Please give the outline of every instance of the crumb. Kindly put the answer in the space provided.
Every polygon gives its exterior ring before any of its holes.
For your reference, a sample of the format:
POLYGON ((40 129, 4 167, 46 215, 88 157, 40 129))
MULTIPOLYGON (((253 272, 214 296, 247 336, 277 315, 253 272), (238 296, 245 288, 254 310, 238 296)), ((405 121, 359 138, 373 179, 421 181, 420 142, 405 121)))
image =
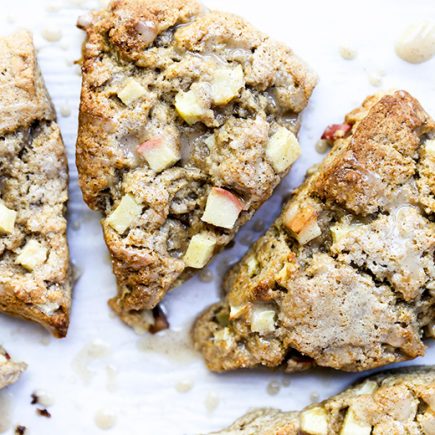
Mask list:
POLYGON ((320 397, 318 393, 316 392, 312 392, 310 395, 310 399, 311 403, 315 403, 319 402, 320 397))
POLYGON ((41 31, 42 35, 45 40, 49 42, 55 42, 59 41, 62 37, 62 30, 59 28, 52 26, 48 26, 41 31))
POLYGON ((201 282, 208 283, 213 281, 213 273, 211 270, 207 269, 204 269, 199 272, 199 279, 201 282))
POLYGON ((326 153, 331 146, 331 142, 325 139, 321 139, 316 143, 315 148, 315 149, 318 153, 322 154, 326 153))
POLYGON ((341 46, 339 49, 340 56, 344 59, 347 60, 352 60, 356 58, 357 56, 357 51, 354 49, 348 46, 341 46))
POLYGON ((209 392, 205 400, 205 404, 206 408, 209 413, 213 412, 218 406, 219 404, 219 397, 215 394, 217 393, 209 392))
POLYGON ((158 332, 169 328, 169 323, 167 319, 166 315, 163 310, 158 304, 152 311, 154 319, 154 324, 149 328, 150 333, 154 334, 158 332))
POLYGON ((273 396, 278 394, 280 390, 280 386, 278 382, 276 381, 271 381, 267 386, 267 392, 268 394, 273 396))
POLYGON ((71 114, 71 109, 69 105, 67 104, 62 104, 60 108, 60 112, 63 118, 64 117, 69 117, 71 114))
POLYGON ((180 393, 185 393, 191 390, 193 386, 193 382, 189 379, 182 379, 184 380, 180 380, 176 385, 176 391, 180 393))
POLYGON ((46 409, 37 408, 36 411, 38 415, 48 418, 51 418, 51 416, 50 412, 46 409))
POLYGON ((16 425, 15 431, 15 435, 25 435, 26 431, 27 433, 27 428, 25 426, 19 425, 17 427, 16 425))

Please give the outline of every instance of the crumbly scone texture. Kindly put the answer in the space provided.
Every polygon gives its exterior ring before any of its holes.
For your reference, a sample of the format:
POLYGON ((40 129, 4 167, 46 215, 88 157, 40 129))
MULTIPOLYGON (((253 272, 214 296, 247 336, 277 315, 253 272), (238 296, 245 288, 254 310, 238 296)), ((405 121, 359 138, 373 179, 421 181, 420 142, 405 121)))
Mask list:
POLYGON ((430 435, 435 433, 435 368, 430 366, 383 373, 367 378, 337 395, 318 404, 312 405, 299 412, 284 412, 274 409, 257 409, 244 416, 228 428, 214 434, 229 435, 284 435, 313 434, 320 435, 355 434, 359 433, 378 435, 397 434, 430 435), (321 415, 324 424, 306 424, 316 415, 321 415))
MULTIPOLYGON (((85 200, 90 207, 103 213, 102 225, 118 283, 118 296, 109 301, 111 306, 127 324, 146 327, 148 316, 144 310, 152 309, 170 289, 187 279, 195 270, 187 266, 183 257, 193 236, 203 232, 215 239, 213 255, 230 242, 239 228, 271 194, 289 168, 276 171, 266 156, 266 147, 270 138, 280 127, 296 134, 298 127, 298 115, 306 105, 316 82, 316 77, 290 49, 270 39, 239 17, 225 13, 207 11, 196 0, 114 0, 106 9, 80 19, 78 25, 88 33, 83 48, 83 74, 77 154, 80 186, 85 200), (202 221, 208 195, 214 187, 224 188, 241 201, 243 208, 232 228, 226 229, 202 221), (140 152, 139 145, 164 142, 179 158, 163 169, 155 169, 140 152), (127 194, 140 208, 126 228, 115 230, 108 219, 127 194), (232 71, 240 82, 231 95, 221 98, 211 97, 217 71, 224 75, 232 71), (187 93, 195 96, 194 106, 202 112, 193 119, 175 107, 177 98, 187 93), (125 98, 125 89, 130 89, 134 82, 133 99, 125 98)), ((230 77, 223 87, 227 90, 235 83, 230 77)))
POLYGON ((1 215, 7 209, 16 215, 12 231, 0 231, 0 311, 35 321, 47 328, 56 336, 63 337, 67 332, 71 302, 71 285, 65 215, 68 196, 67 187, 67 163, 60 131, 55 121, 55 114, 38 66, 31 34, 27 32, 19 32, 8 37, 0 38, 0 87, 2 91, 0 98, 0 195, 1 215), (24 260, 22 254, 27 251, 28 256, 24 260))
POLYGON ((16 382, 20 376, 23 371, 27 369, 27 364, 23 362, 17 362, 11 359, 11 357, 0 344, 0 389, 4 388, 16 382))
POLYGON ((434 262, 435 231, 434 206, 435 127, 433 122, 414 98, 404 91, 397 91, 391 94, 368 97, 362 106, 345 116, 346 134, 335 139, 329 155, 283 207, 282 213, 265 235, 257 241, 243 259, 226 276, 224 286, 227 293, 225 299, 205 311, 196 322, 193 331, 194 343, 203 354, 209 368, 216 372, 246 367, 285 365, 288 371, 303 370, 315 365, 350 371, 365 370, 424 355, 423 335, 434 336, 435 269, 434 262))

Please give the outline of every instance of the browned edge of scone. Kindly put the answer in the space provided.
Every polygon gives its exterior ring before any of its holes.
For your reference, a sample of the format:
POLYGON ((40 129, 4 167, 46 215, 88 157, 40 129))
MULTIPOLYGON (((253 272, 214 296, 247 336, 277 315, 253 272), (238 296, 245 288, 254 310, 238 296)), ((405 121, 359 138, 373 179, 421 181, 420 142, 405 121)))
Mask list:
POLYGON ((308 435, 332 435, 336 434, 347 435, 378 433, 383 434, 394 433, 398 430, 404 431, 396 433, 412 433, 426 435, 433 433, 435 422, 435 366, 412 366, 404 368, 382 372, 369 376, 354 383, 342 392, 323 401, 309 406, 300 411, 287 412, 271 408, 261 408, 250 411, 226 429, 212 433, 223 435, 297 435, 302 433, 308 435))
POLYGON ((0 131, 5 145, 0 152, 0 167, 2 174, 2 212, 14 217, 10 228, 2 227, 0 234, 0 288, 0 311, 39 323, 60 338, 67 334, 71 304, 71 274, 68 245, 66 234, 66 205, 68 197, 68 169, 65 150, 60 131, 56 123, 56 115, 39 68, 31 33, 24 30, 0 39, 1 48, 0 63, 2 70, 1 84, 0 131))
POLYGON ((281 215, 238 264, 231 269, 224 280, 225 300, 210 307, 197 319, 193 329, 194 344, 202 352, 209 369, 216 372, 259 366, 276 367, 284 365, 288 371, 305 370, 316 365, 349 371, 360 371, 414 358, 425 354, 424 336, 433 338, 435 315, 433 254, 435 245, 434 212, 435 124, 418 102, 405 91, 397 91, 391 94, 369 97, 362 106, 346 116, 345 123, 348 127, 334 138, 331 152, 284 206, 281 215))
POLYGON ((273 41, 240 18, 231 14, 206 11, 196 0, 115 0, 105 9, 79 19, 78 25, 86 31, 82 65, 83 77, 76 159, 83 196, 89 206, 105 215, 102 221, 105 239, 112 257, 112 263, 118 286, 118 295, 109 303, 125 322, 138 328, 146 326, 150 319, 149 310, 155 307, 169 290, 185 281, 231 241, 238 230, 271 194, 299 154, 299 146, 295 137, 299 126, 299 114, 305 107, 316 83, 316 77, 290 49, 273 41), (210 195, 216 192, 237 207, 234 219, 222 225, 204 217, 210 195), (277 162, 265 152, 271 138, 281 136, 294 147, 292 161, 277 162), (194 236, 201 236, 210 246, 199 260, 186 255, 194 236), (229 76, 224 95, 217 91, 215 71, 229 76), (168 160, 163 163, 151 155, 150 146, 161 147, 168 160), (117 211, 128 208, 132 215, 120 225, 117 211), (194 114, 184 98, 191 98, 202 107, 194 114))

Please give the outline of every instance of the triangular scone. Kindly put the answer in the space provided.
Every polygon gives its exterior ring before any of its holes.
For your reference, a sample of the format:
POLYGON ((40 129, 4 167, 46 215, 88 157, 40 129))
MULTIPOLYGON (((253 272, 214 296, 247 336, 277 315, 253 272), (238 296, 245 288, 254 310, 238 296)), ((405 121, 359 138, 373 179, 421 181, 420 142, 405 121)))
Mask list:
POLYGON ((225 430, 214 433, 222 435, 329 435, 412 434, 431 435, 435 433, 435 367, 429 366, 405 369, 377 374, 358 383, 343 392, 320 403, 312 405, 299 412, 284 412, 274 409, 257 409, 247 414, 225 430))
POLYGON ((55 120, 55 113, 39 70, 31 35, 26 32, 19 32, 8 37, 0 38, 0 173, 1 177, 0 190, 0 311, 36 321, 59 337, 65 336, 68 328, 71 299, 71 288, 65 214, 67 198, 67 164, 64 147, 60 132, 55 120))
POLYGON ((203 353, 209 368, 215 372, 245 367, 286 365, 289 371, 303 370, 313 365, 325 366, 348 371, 360 371, 424 355, 423 335, 434 335, 435 270, 434 261, 435 234, 434 207, 435 125, 416 100, 403 90, 390 95, 370 97, 357 109, 346 116, 344 124, 328 128, 324 136, 333 141, 333 150, 284 206, 281 215, 263 237, 258 240, 238 265, 227 274, 224 285, 227 294, 224 301, 209 308, 197 321, 193 331, 196 347, 203 353))
POLYGON ((18 362, 14 361, 4 348, 0 345, 0 389, 4 388, 16 382, 20 376, 23 371, 27 369, 27 364, 22 362, 18 362))
POLYGON ((273 41, 237 16, 219 12, 208 12, 196 0, 115 0, 106 9, 79 19, 79 26, 86 30, 87 38, 83 47, 83 81, 77 149, 77 162, 84 199, 92 209, 101 211, 104 215, 102 223, 118 284, 118 295, 109 303, 125 322, 135 327, 146 328, 150 322, 148 310, 156 306, 168 291, 185 280, 195 271, 205 266, 212 257, 232 240, 236 232, 271 194, 301 152, 295 135, 299 126, 298 115, 306 105, 317 79, 290 49, 273 41))

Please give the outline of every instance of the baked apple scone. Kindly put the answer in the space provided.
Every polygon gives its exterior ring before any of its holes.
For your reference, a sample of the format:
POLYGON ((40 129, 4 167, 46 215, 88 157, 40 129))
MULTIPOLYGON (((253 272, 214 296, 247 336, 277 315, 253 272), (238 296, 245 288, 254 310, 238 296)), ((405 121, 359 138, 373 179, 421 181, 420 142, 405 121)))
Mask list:
POLYGON ((300 113, 306 105, 315 85, 316 77, 289 48, 270 39, 240 18, 226 13, 206 11, 196 0, 114 0, 106 9, 80 18, 78 25, 88 33, 83 48, 83 79, 77 147, 77 163, 84 199, 90 207, 103 213, 102 225, 118 284, 118 295, 110 301, 111 308, 129 325, 145 329, 153 322, 149 311, 161 301, 165 294, 207 264, 214 255, 231 241, 238 230, 270 195, 300 154, 297 134, 300 113))
POLYGON ((284 206, 280 216, 262 238, 257 241, 239 264, 228 273, 224 282, 225 300, 207 309, 196 322, 192 333, 196 346, 203 354, 209 368, 214 371, 261 366, 274 367, 283 365, 290 371, 303 370, 315 365, 350 371, 366 370, 395 362, 412 359, 425 353, 424 336, 434 337, 435 267, 434 263, 435 231, 434 215, 435 211, 435 124, 414 98, 404 91, 397 91, 391 94, 368 97, 362 106, 347 115, 343 124, 329 127, 324 135, 333 145, 331 152, 284 206))
POLYGON ((27 369, 27 364, 22 362, 18 362, 14 361, 4 348, 0 345, 0 389, 4 388, 16 382, 20 376, 23 371, 27 369))
POLYGON ((64 147, 53 109, 38 66, 31 35, 26 32, 19 32, 8 37, 0 37, 0 176, 0 311, 35 321, 47 328, 56 336, 63 337, 67 333, 71 300, 71 286, 65 215, 68 196, 67 185, 67 164, 64 147))
POLYGON ((299 412, 284 412, 274 409, 258 409, 250 412, 225 430, 214 433, 222 435, 294 435, 302 434, 311 435, 364 435, 411 434, 431 435, 435 433, 435 368, 431 366, 406 369, 378 374, 357 383, 343 392, 320 403, 312 405, 299 412))

